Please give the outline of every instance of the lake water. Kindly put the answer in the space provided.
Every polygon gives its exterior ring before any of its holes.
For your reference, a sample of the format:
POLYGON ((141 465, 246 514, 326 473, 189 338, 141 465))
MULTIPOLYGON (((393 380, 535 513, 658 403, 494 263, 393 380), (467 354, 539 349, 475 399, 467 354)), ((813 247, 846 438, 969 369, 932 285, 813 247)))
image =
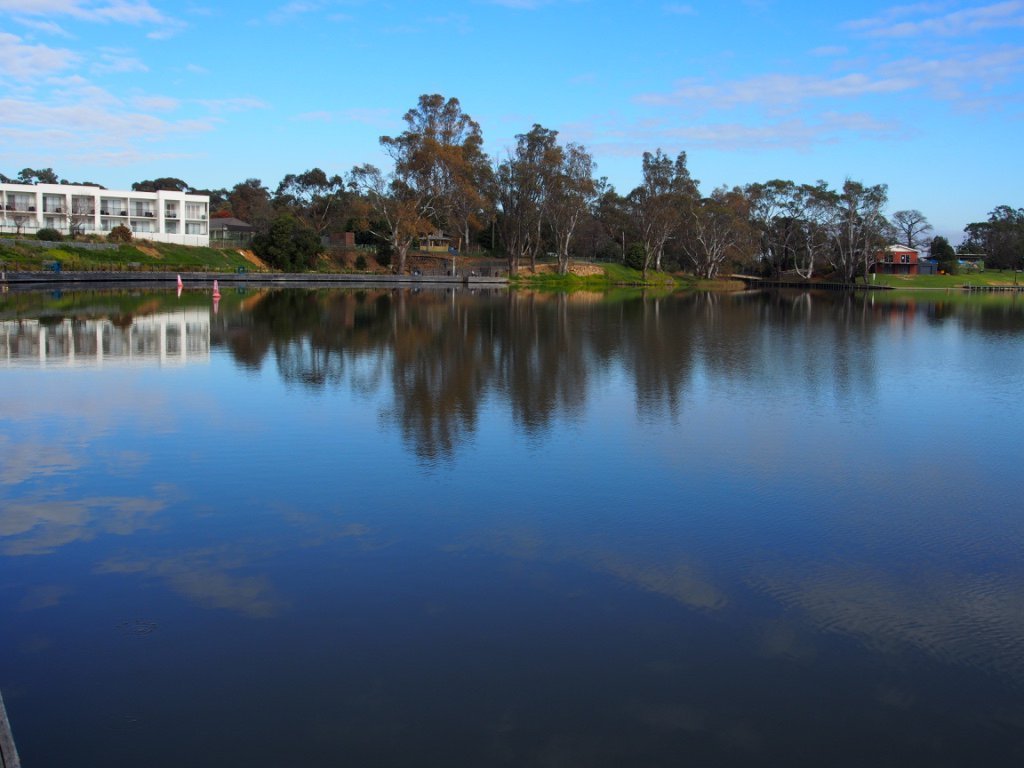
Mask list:
POLYGON ((227 290, 217 305, 204 293, 159 291, 12 293, 0 296, 0 685, 26 767, 100 766, 1020 766, 1024 760, 1024 513, 1021 464, 1024 303, 1009 297, 772 294, 584 295, 391 290, 227 290))

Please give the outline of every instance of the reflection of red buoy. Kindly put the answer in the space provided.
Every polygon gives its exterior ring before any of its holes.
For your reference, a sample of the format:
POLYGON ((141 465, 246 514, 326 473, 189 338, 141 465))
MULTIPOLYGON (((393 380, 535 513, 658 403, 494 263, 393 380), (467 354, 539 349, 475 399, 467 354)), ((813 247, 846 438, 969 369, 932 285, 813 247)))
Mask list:
POLYGON ((213 296, 215 299, 219 299, 221 295, 219 289, 218 282, 215 278, 213 285, 213 296))

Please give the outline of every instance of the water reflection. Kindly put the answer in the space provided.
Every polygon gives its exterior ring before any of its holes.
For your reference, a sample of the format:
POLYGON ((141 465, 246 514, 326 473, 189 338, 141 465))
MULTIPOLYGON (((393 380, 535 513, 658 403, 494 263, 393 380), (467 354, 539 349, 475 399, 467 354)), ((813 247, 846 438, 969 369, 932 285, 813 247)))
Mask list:
POLYGON ((185 364, 208 361, 210 350, 210 311, 198 309, 183 309, 172 312, 157 312, 140 316, 118 316, 97 319, 57 318, 6 320, 0 321, 0 367, 34 360, 43 365, 92 366, 113 362, 120 364, 185 364))
POLYGON ((45 326, 46 358, 39 357, 38 327, 13 345, 0 412, 0 562, 0 680, 22 718, 25 748, 57 766, 85 754, 115 754, 108 764, 168 765, 231 754, 247 764, 673 764, 681 760, 712 765, 1014 764, 1024 720, 1020 542, 1024 533, 1016 489, 1023 318, 1015 302, 792 293, 576 295, 363 289, 225 291, 217 315, 185 294, 99 294, 0 308, 3 322, 45 326), (55 366, 56 349, 85 348, 75 323, 105 323, 159 340, 154 321, 183 309, 206 317, 208 341, 204 366, 55 366), (53 730, 102 734, 89 742, 52 739, 53 730), (140 735, 124 734, 126 713, 140 735))

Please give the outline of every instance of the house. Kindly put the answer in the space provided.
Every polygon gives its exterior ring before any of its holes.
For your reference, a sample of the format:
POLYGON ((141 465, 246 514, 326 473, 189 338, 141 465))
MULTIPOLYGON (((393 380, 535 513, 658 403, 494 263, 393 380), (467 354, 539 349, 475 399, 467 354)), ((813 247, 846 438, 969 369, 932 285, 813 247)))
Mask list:
POLYGON ((210 220, 209 229, 210 244, 216 246, 248 246, 251 242, 256 228, 252 225, 239 219, 230 217, 218 217, 210 220))
POLYGON ((445 237, 442 233, 438 232, 433 234, 420 238, 419 250, 435 253, 448 253, 451 243, 451 238, 445 237))
POLYGON ((33 234, 41 228, 52 228, 66 235, 79 234, 106 234, 119 225, 127 226, 136 238, 160 242, 199 246, 209 246, 209 196, 174 191, 145 192, 108 190, 95 186, 0 183, 0 232, 15 234, 33 234))
POLYGON ((905 246, 896 244, 889 246, 877 254, 874 269, 875 273, 886 274, 919 275, 920 254, 918 250, 905 246))

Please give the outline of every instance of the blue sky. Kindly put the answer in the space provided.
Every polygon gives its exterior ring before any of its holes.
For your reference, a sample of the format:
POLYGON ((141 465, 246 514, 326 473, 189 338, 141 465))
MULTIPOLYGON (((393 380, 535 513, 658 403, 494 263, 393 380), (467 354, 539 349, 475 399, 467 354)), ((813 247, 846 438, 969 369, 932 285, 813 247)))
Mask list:
POLYGON ((455 0, 448 2, 333 0, 210 3, 190 0, 0 0, 0 170, 11 177, 24 167, 52 167, 63 177, 123 188, 140 179, 174 175, 197 187, 228 187, 254 176, 273 189, 284 175, 316 167, 344 175, 355 163, 385 164, 376 139, 402 131, 402 116, 424 92, 454 96, 482 127, 488 153, 499 155, 536 121, 588 146, 607 178, 624 194, 639 181, 642 152, 660 147, 671 154, 684 150, 702 190, 775 178, 840 185, 844 178, 889 185, 890 209, 918 208, 956 244, 966 222, 983 220, 995 205, 1024 206, 1021 139, 1024 134, 1024 2, 814 3, 755 0, 671 2, 576 0, 455 0))

